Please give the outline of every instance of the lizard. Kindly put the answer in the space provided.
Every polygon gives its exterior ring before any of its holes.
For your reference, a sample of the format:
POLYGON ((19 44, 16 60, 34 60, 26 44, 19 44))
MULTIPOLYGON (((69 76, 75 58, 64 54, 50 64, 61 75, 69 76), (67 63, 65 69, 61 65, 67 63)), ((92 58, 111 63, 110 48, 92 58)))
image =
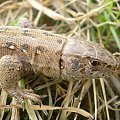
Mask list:
POLYGON ((0 26, 0 82, 1 88, 5 91, 10 95, 18 99, 18 101, 23 101, 24 97, 30 99, 34 101, 39 101, 40 99, 39 95, 35 94, 32 90, 24 89, 20 89, 17 84, 19 79, 23 76, 29 74, 33 72, 36 74, 40 75, 41 73, 45 75, 45 76, 62 79, 69 80, 82 80, 92 78, 101 78, 108 77, 112 74, 116 74, 120 72, 120 59, 98 44, 91 41, 86 41, 84 38, 80 37, 68 37, 63 35, 51 33, 50 31, 41 30, 39 29, 35 29, 30 27, 26 27, 27 25, 23 26, 25 27, 15 26, 0 26))

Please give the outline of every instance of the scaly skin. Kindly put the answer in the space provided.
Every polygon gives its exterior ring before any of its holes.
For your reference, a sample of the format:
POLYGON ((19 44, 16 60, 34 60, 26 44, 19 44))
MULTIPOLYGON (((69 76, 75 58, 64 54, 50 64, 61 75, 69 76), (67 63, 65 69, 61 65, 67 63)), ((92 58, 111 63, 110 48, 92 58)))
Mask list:
POLYGON ((69 38, 62 35, 53 34, 47 31, 35 29, 17 27, 9 26, 0 26, 0 77, 0 82, 2 89, 3 89, 11 95, 15 97, 20 101, 22 102, 23 98, 28 98, 34 101, 39 101, 39 96, 35 94, 28 90, 22 90, 16 86, 17 82, 20 78, 20 77, 30 73, 33 72, 37 74, 41 74, 42 73, 47 76, 56 78, 60 78, 68 80, 79 80, 91 78, 96 78, 107 77, 111 74, 115 74, 119 72, 120 70, 120 60, 105 49, 99 45, 95 43, 86 41, 82 38, 69 38))

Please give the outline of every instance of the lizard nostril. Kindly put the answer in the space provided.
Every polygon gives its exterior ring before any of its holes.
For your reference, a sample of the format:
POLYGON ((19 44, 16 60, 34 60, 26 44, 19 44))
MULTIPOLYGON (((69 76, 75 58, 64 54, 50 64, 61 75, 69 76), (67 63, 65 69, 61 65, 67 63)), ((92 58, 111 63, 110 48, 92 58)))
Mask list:
POLYGON ((110 65, 106 65, 108 66, 106 67, 111 69, 112 66, 110 65))

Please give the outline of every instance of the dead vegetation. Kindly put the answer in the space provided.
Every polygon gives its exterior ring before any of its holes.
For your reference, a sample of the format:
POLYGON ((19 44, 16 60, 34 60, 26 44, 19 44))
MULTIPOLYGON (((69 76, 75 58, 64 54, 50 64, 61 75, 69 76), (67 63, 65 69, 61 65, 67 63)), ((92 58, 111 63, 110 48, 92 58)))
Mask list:
MULTIPOLYGON (((29 119, 34 120, 48 119, 49 120, 67 120, 65 119, 74 120, 93 120, 91 119, 100 120, 120 120, 120 114, 119 110, 120 106, 119 96, 120 92, 120 80, 119 76, 113 76, 107 79, 87 80, 83 83, 79 81, 64 81, 49 79, 36 76, 31 76, 28 78, 23 78, 30 82, 24 84, 23 79, 19 82, 23 86, 27 87, 31 86, 36 92, 36 93, 41 95, 41 100, 42 104, 41 105, 33 103, 29 100, 25 100, 24 106, 17 103, 15 99, 12 99, 12 103, 9 96, 7 100, 7 94, 3 91, 1 92, 0 119, 10 120, 18 120, 20 119, 25 120, 29 119)), ((120 0, 22 0, 11 0, 7 1, 1 0, 0 3, 0 25, 13 25, 15 26, 20 19, 26 17, 33 21, 35 25, 42 29, 48 30, 56 33, 63 34, 70 36, 76 35, 80 36, 84 36, 87 40, 91 40, 99 43, 104 46, 112 52, 116 52, 120 51, 120 11, 120 0)))

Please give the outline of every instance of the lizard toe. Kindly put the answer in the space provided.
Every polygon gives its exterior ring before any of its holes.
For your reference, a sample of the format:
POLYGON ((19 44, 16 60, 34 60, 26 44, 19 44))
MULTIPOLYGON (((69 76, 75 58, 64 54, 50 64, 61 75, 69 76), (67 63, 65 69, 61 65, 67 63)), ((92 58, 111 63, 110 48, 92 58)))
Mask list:
POLYGON ((24 89, 15 89, 13 90, 9 90, 8 93, 12 96, 16 98, 20 103, 23 103, 24 99, 26 98, 31 100, 35 102, 39 102, 40 103, 41 102, 40 97, 40 96, 34 93, 33 90, 29 89, 31 90, 26 89, 22 90, 24 89))

